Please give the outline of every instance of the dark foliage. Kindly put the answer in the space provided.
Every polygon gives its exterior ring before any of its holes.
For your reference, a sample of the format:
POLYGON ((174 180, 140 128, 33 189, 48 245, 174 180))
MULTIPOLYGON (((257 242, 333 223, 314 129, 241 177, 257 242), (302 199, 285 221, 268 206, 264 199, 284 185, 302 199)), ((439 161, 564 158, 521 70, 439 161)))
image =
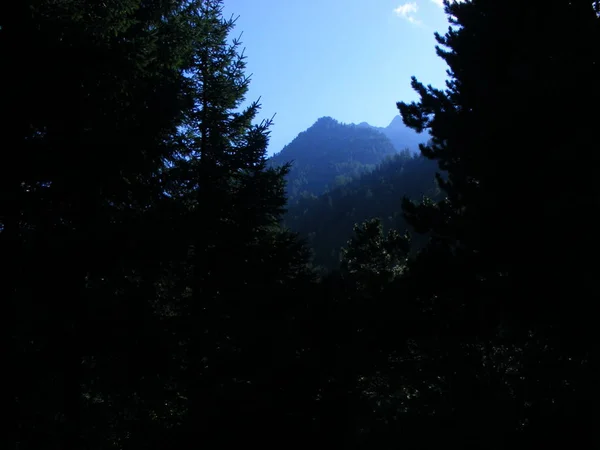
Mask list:
POLYGON ((324 117, 269 162, 266 157, 271 121, 256 123, 257 101, 242 109, 249 84, 239 40, 231 39, 236 20, 223 18, 221 0, 32 0, 0 4, 1 109, 4 162, 0 169, 0 249, 4 262, 0 290, 4 303, 5 447, 18 450, 159 449, 225 448, 243 445, 296 448, 319 445, 342 448, 427 449, 450 447, 475 449, 592 447, 593 391, 591 368, 594 300, 600 297, 596 277, 598 186, 597 125, 600 121, 600 8, 594 0, 445 2, 452 26, 444 36, 438 35, 438 53, 450 66, 444 91, 412 81, 420 101, 397 104, 405 125, 432 136, 419 157, 396 153, 389 137, 364 125, 348 126, 324 117), (287 223, 311 244, 318 263, 332 270, 313 271, 305 242, 282 225, 288 201, 287 223), (441 174, 432 181, 436 163, 441 174))
MULTIPOLYGON (((385 229, 405 230, 410 228, 401 213, 402 198, 420 199, 424 196, 436 198, 439 191, 434 180, 435 164, 423 157, 411 155, 409 150, 385 159, 376 169, 362 175, 348 183, 319 196, 304 196, 289 206, 284 223, 308 241, 314 253, 314 264, 330 270, 339 267, 341 247, 351 238, 354 225, 372 218, 380 218, 385 229)), ((412 249, 416 251, 427 240, 417 235, 412 249)))
POLYGON ((470 423, 482 423, 473 439, 474 445, 484 446, 491 436, 500 436, 536 447, 576 440, 585 446, 591 443, 591 412, 589 363, 592 339, 589 300, 598 296, 591 263, 597 248, 588 240, 600 194, 593 179, 598 162, 594 125, 600 117, 596 106, 600 98, 598 86, 600 24, 590 1, 522 2, 479 1, 447 4, 452 26, 444 36, 438 35, 438 53, 450 66, 446 91, 424 86, 413 78, 413 87, 421 97, 420 103, 397 104, 406 123, 417 130, 430 128, 433 142, 421 148, 424 155, 434 160, 448 173, 448 179, 439 183, 447 197, 441 201, 416 204, 405 201, 404 214, 415 228, 432 234, 430 247, 410 270, 414 279, 428 280, 430 287, 419 295, 432 305, 432 314, 445 317, 437 332, 444 344, 437 349, 459 361, 472 360, 464 374, 454 364, 439 365, 439 376, 450 383, 444 400, 452 399, 452 415, 470 423))

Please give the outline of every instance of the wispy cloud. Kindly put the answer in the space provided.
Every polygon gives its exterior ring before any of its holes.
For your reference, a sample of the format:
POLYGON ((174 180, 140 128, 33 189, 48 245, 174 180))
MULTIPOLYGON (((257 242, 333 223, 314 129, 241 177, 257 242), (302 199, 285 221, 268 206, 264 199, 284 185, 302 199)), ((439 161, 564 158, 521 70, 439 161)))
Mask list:
POLYGON ((413 24, 421 24, 421 21, 417 19, 415 15, 418 11, 418 7, 415 1, 410 3, 406 3, 401 5, 394 9, 394 12, 397 16, 402 18, 413 24))

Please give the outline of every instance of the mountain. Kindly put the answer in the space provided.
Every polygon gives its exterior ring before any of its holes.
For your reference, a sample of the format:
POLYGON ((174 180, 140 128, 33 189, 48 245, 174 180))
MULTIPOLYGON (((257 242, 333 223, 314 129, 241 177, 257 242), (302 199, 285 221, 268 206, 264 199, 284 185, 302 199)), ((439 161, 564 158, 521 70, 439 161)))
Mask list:
MULTIPOLYGON (((290 205, 284 221, 285 225, 307 240, 314 252, 314 264, 327 269, 337 269, 339 264, 340 250, 352 235, 354 224, 376 217, 380 218, 386 229, 396 229, 403 233, 407 226, 401 213, 401 203, 404 196, 414 199, 421 199, 424 195, 435 199, 441 194, 433 177, 437 169, 437 163, 406 150, 387 158, 373 171, 365 173, 346 184, 319 196, 301 197, 296 203, 290 205)), ((413 235, 413 241, 415 250, 427 239, 421 235, 413 235)))
POLYGON ((396 153, 396 149, 388 137, 382 132, 374 128, 341 123, 330 117, 322 117, 269 160, 269 166, 279 166, 292 161, 292 167, 287 179, 287 193, 290 204, 303 195, 319 195, 337 186, 345 184, 362 173, 373 169, 386 157, 396 153))
POLYGON ((370 128, 384 134, 392 143, 397 151, 401 151, 407 148, 413 152, 419 152, 418 143, 425 143, 429 138, 429 133, 423 133, 420 134, 409 128, 404 124, 400 115, 396 115, 387 127, 375 127, 370 125, 366 122, 362 122, 356 126, 363 128, 370 128))

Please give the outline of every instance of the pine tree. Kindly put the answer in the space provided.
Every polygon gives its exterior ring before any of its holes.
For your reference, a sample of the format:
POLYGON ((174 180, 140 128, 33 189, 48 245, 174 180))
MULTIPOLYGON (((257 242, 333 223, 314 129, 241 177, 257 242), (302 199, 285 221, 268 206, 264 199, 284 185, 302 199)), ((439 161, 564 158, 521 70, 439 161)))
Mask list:
POLYGON ((3 273, 2 297, 5 301, 10 358, 6 364, 14 369, 6 385, 10 395, 10 416, 16 420, 10 440, 15 448, 94 448, 108 445, 135 431, 129 416, 139 416, 140 372, 148 370, 149 360, 141 356, 156 350, 150 308, 151 296, 139 287, 147 243, 141 242, 146 235, 145 216, 161 189, 157 174, 171 147, 166 145, 181 121, 187 97, 183 69, 191 37, 184 20, 185 2, 145 2, 122 0, 96 2, 62 1, 26 1, 0 7, 0 52, 5 69, 2 87, 2 131, 8 163, 2 165, 0 177, 0 249, 9 266, 3 273))
POLYGON ((410 245, 408 235, 402 236, 395 230, 390 230, 386 237, 383 232, 383 226, 380 219, 372 219, 354 227, 354 235, 348 242, 348 246, 342 250, 342 272, 355 279, 357 289, 366 291, 370 295, 383 288, 396 277, 401 275, 406 265, 410 245))
MULTIPOLYGON (((448 320, 440 333, 454 342, 454 360, 481 339, 495 342, 482 355, 490 361, 502 354, 495 369, 503 374, 487 387, 460 377, 460 371, 454 371, 453 384, 467 390, 455 397, 467 399, 474 385, 499 399, 503 385, 510 386, 515 402, 512 429, 523 428, 536 444, 543 439, 589 439, 589 404, 584 397, 589 381, 583 370, 588 365, 591 337, 587 323, 588 299, 597 295, 589 262, 595 253, 587 238, 593 231, 592 212, 600 196, 593 178, 598 159, 591 150, 596 144, 593 130, 599 118, 597 108, 587 108, 599 102, 598 75, 600 22, 589 1, 524 2, 476 1, 445 3, 451 26, 444 36, 436 34, 438 55, 449 64, 447 90, 440 90, 412 80, 412 86, 421 98, 417 104, 398 103, 404 122, 418 131, 429 128, 433 137, 431 143, 420 148, 424 155, 437 161, 441 170, 448 171, 448 180, 438 180, 447 197, 443 201, 418 204, 404 202, 404 213, 415 229, 432 233, 431 245, 411 271, 426 280, 436 280, 423 293, 448 320), (521 381, 509 375, 510 361, 519 361, 521 381)), ((456 412, 477 409, 479 404, 466 402, 456 412)), ((470 379, 483 379, 481 374, 470 379)))
POLYGON ((200 439, 220 438, 222 444, 229 438, 227 428, 234 427, 241 433, 256 433, 261 420, 280 420, 282 415, 275 415, 275 392, 284 399, 286 376, 277 377, 277 371, 286 372, 296 357, 295 338, 289 335, 291 322, 300 311, 303 286, 311 281, 307 252, 293 234, 282 229, 280 223, 285 204, 284 179, 288 166, 275 169, 266 167, 266 150, 271 120, 254 123, 260 106, 257 101, 243 107, 250 80, 245 74, 245 58, 238 39, 229 40, 236 20, 222 18, 222 1, 207 0, 199 2, 191 22, 195 35, 194 60, 188 74, 196 103, 188 112, 181 133, 181 149, 168 164, 166 172, 168 202, 180 215, 174 219, 173 245, 181 250, 185 272, 178 275, 182 280, 172 297, 178 300, 178 316, 173 325, 174 333, 186 344, 184 360, 186 368, 179 375, 187 399, 183 427, 178 435, 188 445, 195 445, 188 433, 200 439))

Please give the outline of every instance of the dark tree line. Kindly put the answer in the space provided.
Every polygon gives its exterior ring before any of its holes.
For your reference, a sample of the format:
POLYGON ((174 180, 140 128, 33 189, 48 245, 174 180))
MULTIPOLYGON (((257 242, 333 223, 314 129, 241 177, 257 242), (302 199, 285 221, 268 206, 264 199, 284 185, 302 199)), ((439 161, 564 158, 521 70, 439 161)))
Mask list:
POLYGON ((1 106, 4 159, 0 176, 0 248, 3 257, 4 345, 6 449, 172 449, 252 445, 275 448, 323 445, 356 448, 545 448, 558 445, 591 448, 593 438, 592 309, 596 297, 598 185, 595 181, 600 68, 598 1, 469 1, 445 5, 452 25, 445 35, 437 35, 439 55, 450 65, 444 91, 412 81, 421 100, 397 105, 405 123, 417 131, 430 129, 432 140, 420 151, 439 166, 441 193, 416 204, 405 198, 400 210, 412 236, 374 219, 358 225, 342 252, 340 269, 326 274, 313 272, 308 247, 281 224, 286 204, 284 178, 290 166, 271 168, 266 159, 270 122, 256 123, 257 103, 241 109, 249 85, 239 41, 231 39, 235 20, 223 18, 221 0, 34 0, 0 5, 1 106))
MULTIPOLYGON (((319 196, 304 196, 288 203, 288 210, 284 218, 284 224, 307 240, 313 252, 313 263, 317 266, 330 270, 339 268, 341 250, 353 233, 354 225, 372 218, 379 218, 386 230, 395 229, 403 231, 409 227, 403 216, 401 208, 403 197, 419 199, 425 196, 435 198, 441 194, 434 177, 437 166, 434 162, 406 151, 387 158, 374 169, 363 173, 354 179, 319 196)), ((427 235, 416 235, 413 239, 412 249, 414 253, 427 242, 427 235)))
POLYGON ((220 1, 127 1, 85 2, 65 0, 24 2, 10 10, 3 6, 0 36, 2 58, 8 77, 2 87, 6 163, 2 165, 1 246, 6 265, 2 286, 7 309, 6 334, 11 375, 6 385, 13 448, 80 448, 192 446, 199 439, 234 437, 224 429, 234 425, 251 431, 258 410, 267 409, 260 417, 278 419, 268 393, 259 393, 277 379, 282 401, 299 390, 286 387, 289 377, 275 375, 294 362, 296 342, 287 338, 291 321, 302 312, 302 298, 289 293, 311 282, 305 247, 278 226, 285 202, 283 177, 288 169, 267 169, 265 154, 270 123, 254 124, 258 103, 236 113, 249 86, 239 42, 227 43, 235 21, 222 18, 220 1), (269 367, 272 354, 280 355, 281 369, 269 367), (277 349, 284 341, 291 346, 277 349))

